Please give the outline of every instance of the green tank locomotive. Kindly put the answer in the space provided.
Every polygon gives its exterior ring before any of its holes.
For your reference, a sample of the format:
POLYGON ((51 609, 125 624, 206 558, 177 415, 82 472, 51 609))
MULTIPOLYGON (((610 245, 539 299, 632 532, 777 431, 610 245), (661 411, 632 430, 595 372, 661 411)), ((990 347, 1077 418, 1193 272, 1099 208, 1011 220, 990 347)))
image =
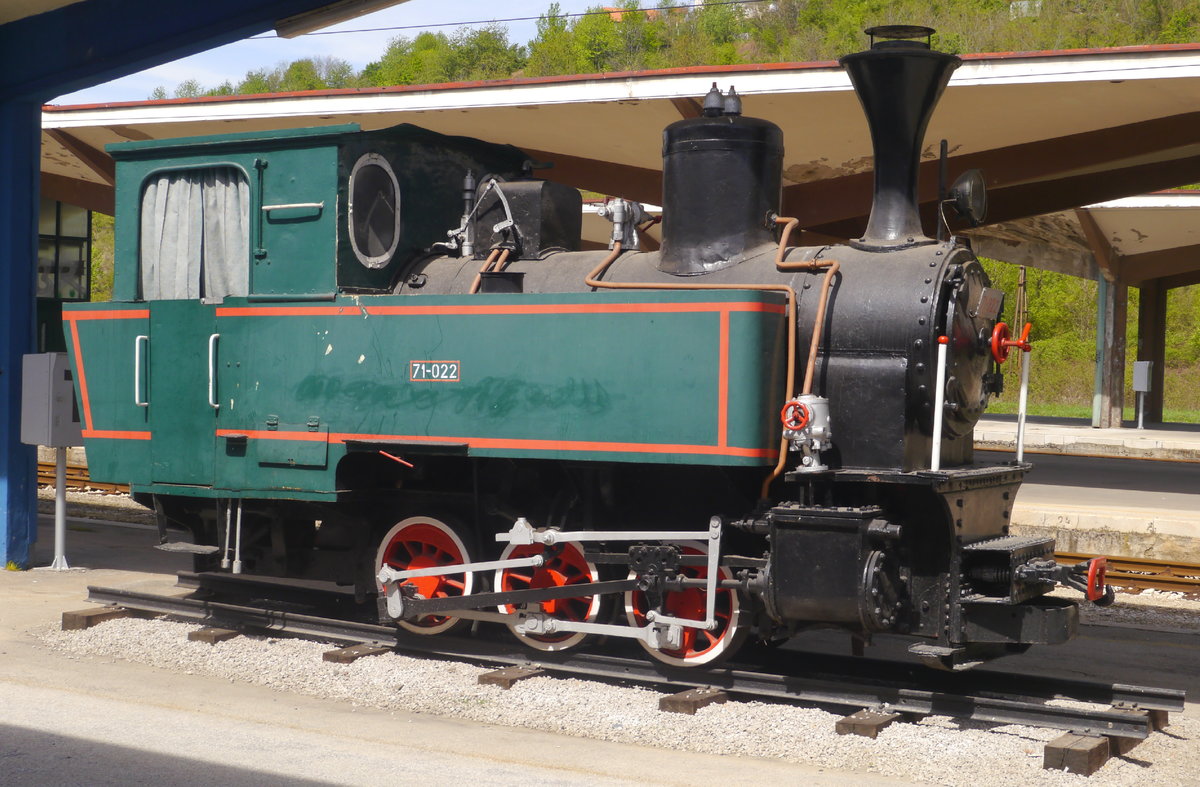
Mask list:
MULTIPOLYGON (((996 367, 1007 346, 997 293, 964 243, 925 237, 916 208, 917 157, 932 109, 958 60, 914 39, 913 29, 888 29, 872 49, 843 59, 867 113, 876 150, 876 196, 866 234, 842 246, 789 247, 792 222, 778 216, 784 134, 775 124, 743 115, 736 93, 709 92, 701 115, 665 129, 662 247, 639 250, 648 216, 639 204, 613 199, 601 211, 613 224, 608 249, 582 250, 579 191, 530 176, 531 164, 518 149, 401 126, 369 132, 346 126, 116 144, 118 221, 113 302, 71 305, 63 313, 93 478, 124 483, 169 526, 191 531, 197 569, 327 580, 354 586, 361 601, 379 597, 381 614, 417 634, 437 634, 469 619, 499 622, 535 650, 562 650, 598 633, 635 638, 657 659, 699 666, 729 656, 749 636, 774 640, 813 626, 914 635, 914 652, 933 665, 958 667, 1074 634, 1077 605, 1044 595, 1062 582, 1104 599, 1102 566, 1057 566, 1052 541, 1011 536, 1007 513, 1028 464, 978 465, 972 458, 971 429, 1001 380, 996 367)), ((954 193, 971 215, 969 188, 954 193)))

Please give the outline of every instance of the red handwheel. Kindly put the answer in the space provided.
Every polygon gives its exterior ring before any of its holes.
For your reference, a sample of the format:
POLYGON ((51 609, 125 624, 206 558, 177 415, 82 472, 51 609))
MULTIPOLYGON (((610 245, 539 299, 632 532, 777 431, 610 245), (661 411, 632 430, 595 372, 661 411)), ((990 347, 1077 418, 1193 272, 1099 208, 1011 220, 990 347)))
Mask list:
POLYGON ((1002 364, 1008 359, 1011 345, 1010 340, 1011 334, 1010 330, 1006 323, 1002 322, 997 322, 994 328, 991 339, 991 352, 996 362, 1002 364))
POLYGON ((1106 593, 1106 575, 1107 557, 1097 557, 1089 561, 1086 595, 1089 601, 1096 601, 1104 597, 1106 593))
POLYGON ((795 401, 789 401, 782 410, 780 416, 784 428, 790 431, 798 431, 803 429, 809 423, 811 416, 809 408, 803 403, 795 401))

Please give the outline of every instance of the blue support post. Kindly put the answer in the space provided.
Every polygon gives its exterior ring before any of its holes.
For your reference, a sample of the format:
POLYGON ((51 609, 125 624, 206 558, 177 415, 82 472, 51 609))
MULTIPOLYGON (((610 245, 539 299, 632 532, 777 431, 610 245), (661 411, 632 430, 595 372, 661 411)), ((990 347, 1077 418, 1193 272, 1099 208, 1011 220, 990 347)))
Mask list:
POLYGON ((36 101, 0 101, 0 296, 4 317, 0 321, 0 564, 27 568, 37 533, 35 449, 20 442, 21 377, 22 356, 33 349, 37 235, 36 207, 38 203, 41 105, 36 101))

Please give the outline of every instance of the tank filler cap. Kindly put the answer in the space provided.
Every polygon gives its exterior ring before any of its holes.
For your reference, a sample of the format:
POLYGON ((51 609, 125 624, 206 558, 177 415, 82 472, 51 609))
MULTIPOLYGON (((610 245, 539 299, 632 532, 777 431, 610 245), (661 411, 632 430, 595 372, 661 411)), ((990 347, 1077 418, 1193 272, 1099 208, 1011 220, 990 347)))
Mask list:
POLYGON ((707 117, 716 117, 721 115, 724 109, 724 104, 725 100, 717 86, 717 82, 713 82, 711 89, 706 95, 703 104, 703 115, 707 117))
POLYGON ((723 108, 723 114, 731 116, 740 116, 742 113, 742 103, 741 98, 736 92, 735 88, 731 85, 724 99, 723 108))
POLYGON ((936 32, 933 28, 913 25, 884 25, 867 28, 863 31, 871 38, 870 48, 916 48, 931 49, 931 36, 936 32), (913 39, 926 39, 922 41, 913 39))

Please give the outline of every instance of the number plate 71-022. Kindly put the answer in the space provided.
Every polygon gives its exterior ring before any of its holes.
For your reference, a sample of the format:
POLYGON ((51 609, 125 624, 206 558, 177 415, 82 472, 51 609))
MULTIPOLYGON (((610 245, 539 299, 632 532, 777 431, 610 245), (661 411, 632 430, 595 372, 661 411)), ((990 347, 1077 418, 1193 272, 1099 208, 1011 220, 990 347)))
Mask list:
POLYGON ((412 360, 409 365, 410 371, 410 381, 449 382, 460 382, 460 371, 461 367, 459 361, 412 360))

